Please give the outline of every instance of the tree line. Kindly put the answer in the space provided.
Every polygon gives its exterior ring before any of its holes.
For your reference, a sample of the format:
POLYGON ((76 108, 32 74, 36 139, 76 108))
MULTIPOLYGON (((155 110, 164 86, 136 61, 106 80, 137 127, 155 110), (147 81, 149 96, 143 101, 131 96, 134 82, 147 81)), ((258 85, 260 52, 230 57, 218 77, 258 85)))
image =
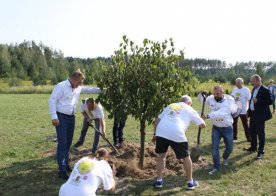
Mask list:
MULTIPOLYGON (((23 43, 17 44, 0 44, 0 78, 11 79, 17 84, 22 80, 32 80, 34 85, 42 85, 48 83, 55 84, 65 79, 75 70, 79 68, 85 72, 86 78, 86 83, 90 84, 95 82, 95 77, 100 74, 99 69, 100 63, 111 64, 111 57, 86 58, 64 57, 62 51, 53 49, 41 43, 38 44, 33 41, 24 41, 23 43)), ((237 77, 243 77, 248 84, 251 75, 257 73, 263 77, 269 78, 276 75, 276 62, 255 62, 251 61, 247 62, 238 62, 234 65, 228 64, 224 61, 213 59, 196 58, 194 59, 185 59, 180 62, 180 66, 189 66, 192 73, 202 82, 212 80, 219 82, 224 82, 229 81, 233 83, 237 77)))

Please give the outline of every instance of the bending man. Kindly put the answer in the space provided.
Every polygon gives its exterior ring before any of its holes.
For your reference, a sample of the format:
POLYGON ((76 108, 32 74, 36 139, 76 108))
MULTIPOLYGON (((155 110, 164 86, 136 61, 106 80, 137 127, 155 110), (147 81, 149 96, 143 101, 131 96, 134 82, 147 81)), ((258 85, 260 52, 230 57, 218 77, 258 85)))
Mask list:
POLYGON ((191 107, 192 101, 189 96, 186 95, 181 98, 180 102, 171 104, 167 107, 164 110, 158 117, 155 121, 154 128, 155 136, 153 137, 153 141, 156 141, 157 165, 157 178, 155 182, 155 188, 162 188, 163 183, 162 178, 163 171, 165 167, 165 161, 167 152, 169 145, 173 149, 176 155, 177 159, 182 160, 184 165, 184 169, 188 178, 187 189, 194 189, 199 185, 197 181, 192 178, 192 162, 189 155, 187 139, 185 133, 189 126, 190 122, 195 122, 194 123, 202 128, 206 126, 204 121, 195 110, 191 107))

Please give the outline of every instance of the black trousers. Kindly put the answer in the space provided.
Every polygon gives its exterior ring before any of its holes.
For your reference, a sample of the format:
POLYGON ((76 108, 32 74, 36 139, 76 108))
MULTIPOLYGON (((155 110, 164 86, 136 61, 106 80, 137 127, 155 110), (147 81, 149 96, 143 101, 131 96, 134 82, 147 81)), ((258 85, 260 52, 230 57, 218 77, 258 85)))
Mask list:
POLYGON ((259 121, 255 116, 254 112, 255 111, 251 112, 250 123, 251 142, 251 148, 257 150, 257 139, 259 140, 259 144, 258 153, 264 153, 265 139, 265 121, 259 121))
POLYGON ((127 118, 128 117, 120 117, 116 116, 114 117, 113 132, 113 136, 114 144, 121 143, 124 141, 123 134, 123 129, 124 129, 127 118))

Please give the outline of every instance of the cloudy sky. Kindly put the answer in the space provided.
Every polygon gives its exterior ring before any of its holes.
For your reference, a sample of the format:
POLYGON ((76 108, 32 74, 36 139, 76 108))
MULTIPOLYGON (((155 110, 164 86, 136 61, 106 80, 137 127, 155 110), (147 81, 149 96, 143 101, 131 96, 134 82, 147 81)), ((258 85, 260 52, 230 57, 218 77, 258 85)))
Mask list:
POLYGON ((141 44, 145 37, 159 42, 171 37, 175 40, 178 51, 184 48, 186 58, 198 58, 220 59, 232 63, 239 61, 276 61, 276 10, 276 1, 272 0, 159 0, 0 0, 0 43, 19 43, 25 40, 33 40, 63 51, 65 56, 84 57, 110 56, 118 47, 124 33, 137 44, 141 44))

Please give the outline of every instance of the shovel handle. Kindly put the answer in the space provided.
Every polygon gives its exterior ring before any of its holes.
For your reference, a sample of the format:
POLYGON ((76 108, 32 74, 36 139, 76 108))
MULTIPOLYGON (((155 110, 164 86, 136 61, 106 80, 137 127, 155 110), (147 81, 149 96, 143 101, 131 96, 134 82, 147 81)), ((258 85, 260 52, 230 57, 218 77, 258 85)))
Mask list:
POLYGON ((114 145, 112 145, 112 144, 107 138, 103 137, 103 135, 93 124, 89 123, 88 124, 87 122, 88 126, 92 127, 95 131, 99 133, 99 134, 111 147, 117 154, 118 155, 120 155, 119 151, 118 151, 114 145))
MULTIPOLYGON (((204 115, 205 105, 206 100, 207 96, 205 92, 202 92, 201 94, 203 98, 203 103, 201 112, 201 116, 204 115)), ((200 138, 201 132, 201 128, 199 127, 198 131, 197 144, 200 145, 200 138)))

